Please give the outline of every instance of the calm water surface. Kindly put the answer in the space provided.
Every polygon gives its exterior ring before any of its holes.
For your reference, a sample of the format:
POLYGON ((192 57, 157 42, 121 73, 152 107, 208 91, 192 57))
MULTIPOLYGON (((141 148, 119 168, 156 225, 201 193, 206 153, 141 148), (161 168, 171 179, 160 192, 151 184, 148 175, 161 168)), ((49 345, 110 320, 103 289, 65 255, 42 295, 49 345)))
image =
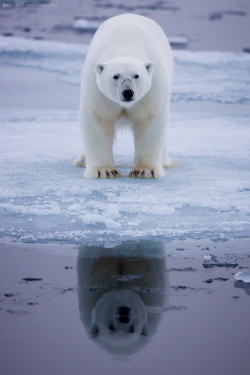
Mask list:
POLYGON ((112 249, 82 246, 76 252, 79 256, 53 255, 37 251, 31 246, 25 250, 6 246, 1 248, 0 277, 0 300, 1 346, 0 357, 1 375, 42 374, 129 374, 232 374, 239 373, 246 374, 250 368, 250 333, 249 329, 250 297, 250 285, 235 281, 233 275, 244 267, 244 271, 249 267, 250 261, 248 255, 236 256, 224 256, 223 261, 234 260, 239 264, 236 268, 220 267, 205 269, 202 264, 205 250, 201 251, 194 257, 187 257, 180 247, 175 254, 168 254, 167 248, 163 243, 144 242, 129 242, 112 249))

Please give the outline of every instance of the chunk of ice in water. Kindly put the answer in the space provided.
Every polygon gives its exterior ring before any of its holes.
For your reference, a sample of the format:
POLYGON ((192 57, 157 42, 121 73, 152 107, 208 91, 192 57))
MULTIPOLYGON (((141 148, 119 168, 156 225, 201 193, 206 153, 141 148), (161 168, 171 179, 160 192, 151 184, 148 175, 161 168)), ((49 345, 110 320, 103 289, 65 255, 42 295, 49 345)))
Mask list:
POLYGON ((174 35, 169 37, 169 41, 172 48, 179 49, 183 49, 187 47, 189 43, 189 39, 185 36, 183 35, 174 35))
POLYGON ((73 29, 74 29, 78 31, 86 31, 93 32, 97 30, 100 25, 100 23, 96 22, 92 22, 88 20, 84 19, 79 19, 75 21, 73 25, 73 29))
POLYGON ((223 262, 221 262, 217 260, 216 256, 212 255, 205 255, 204 257, 203 266, 204 268, 221 267, 234 267, 238 266, 238 264, 233 262, 227 262, 229 261, 223 262))
POLYGON ((250 283, 250 271, 246 271, 244 272, 237 272, 234 276, 235 280, 240 281, 242 281, 246 283, 250 283))

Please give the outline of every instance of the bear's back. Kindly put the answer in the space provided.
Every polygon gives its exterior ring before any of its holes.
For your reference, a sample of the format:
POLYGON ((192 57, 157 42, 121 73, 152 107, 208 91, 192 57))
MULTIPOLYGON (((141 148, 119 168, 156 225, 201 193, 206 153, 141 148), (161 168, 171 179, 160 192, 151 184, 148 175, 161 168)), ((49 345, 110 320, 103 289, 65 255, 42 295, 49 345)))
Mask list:
POLYGON ((102 33, 115 27, 124 25, 124 27, 139 28, 143 29, 152 35, 157 39, 159 43, 164 44, 168 43, 164 32, 160 26, 156 22, 149 18, 139 15, 132 14, 126 13, 128 14, 124 14, 112 17, 107 20, 101 25, 97 31, 97 33, 101 32, 102 33))
POLYGON ((154 61, 158 58, 171 65, 173 61, 168 61, 172 55, 170 46, 165 34, 159 25, 155 21, 143 16, 131 14, 124 14, 110 18, 99 27, 92 41, 90 51, 94 55, 98 54, 98 58, 104 61, 114 57, 123 56, 132 56, 141 60, 154 59, 154 61))

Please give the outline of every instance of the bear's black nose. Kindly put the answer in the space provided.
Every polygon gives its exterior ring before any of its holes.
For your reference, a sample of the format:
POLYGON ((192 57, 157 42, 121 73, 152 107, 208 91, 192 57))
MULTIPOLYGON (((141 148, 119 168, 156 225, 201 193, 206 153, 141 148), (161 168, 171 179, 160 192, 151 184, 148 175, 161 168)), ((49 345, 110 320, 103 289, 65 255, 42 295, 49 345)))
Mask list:
POLYGON ((120 323, 128 323, 130 321, 131 317, 131 308, 124 306, 117 307, 116 314, 120 323))
POLYGON ((125 101, 131 101, 134 95, 134 91, 130 89, 127 89, 122 92, 122 97, 123 97, 125 101))

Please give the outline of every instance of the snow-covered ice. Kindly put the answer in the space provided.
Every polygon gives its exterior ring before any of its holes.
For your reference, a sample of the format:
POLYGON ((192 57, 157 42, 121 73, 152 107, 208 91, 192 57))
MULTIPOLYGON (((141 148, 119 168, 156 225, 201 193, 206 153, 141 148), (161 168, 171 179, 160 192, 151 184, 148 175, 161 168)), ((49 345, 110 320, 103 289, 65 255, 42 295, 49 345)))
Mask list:
POLYGON ((182 35, 173 35, 168 38, 169 40, 170 45, 174 48, 182 49, 187 47, 189 43, 189 39, 186 36, 182 35))
POLYGON ((87 180, 82 177, 83 169, 75 167, 72 163, 81 148, 77 116, 75 112, 6 109, 2 111, 1 138, 1 198, 0 203, 2 236, 28 241, 42 241, 99 242, 111 240, 118 241, 135 237, 153 237, 170 239, 183 238, 199 238, 226 239, 232 237, 247 237, 249 218, 249 173, 247 160, 250 152, 248 137, 248 117, 221 117, 213 115, 177 114, 172 115, 169 143, 170 154, 180 166, 174 169, 167 170, 165 179, 147 181, 130 179, 126 176, 129 171, 128 165, 132 163, 133 148, 131 136, 123 131, 118 138, 115 149, 117 163, 126 165, 119 168, 124 177, 114 180, 87 180))
POLYGON ((246 283, 250 283, 250 272, 248 271, 244 271, 246 272, 237 272, 234 276, 235 280, 240 281, 242 281, 246 283))
POLYGON ((96 31, 97 29, 100 25, 100 23, 94 21, 90 21, 85 19, 78 19, 73 23, 73 27, 75 30, 84 32, 87 31, 96 31))
MULTIPOLYGON (((169 153, 177 164, 177 168, 166 170, 165 178, 157 180, 139 180, 127 178, 133 159, 133 141, 130 133, 126 130, 119 132, 114 149, 115 158, 123 177, 115 180, 88 180, 83 178, 83 169, 74 166, 73 161, 81 151, 81 143, 77 111, 47 110, 20 108, 1 108, 0 143, 1 154, 0 223, 2 241, 11 240, 30 242, 65 242, 75 244, 90 244, 111 246, 130 239, 160 239, 166 241, 189 239, 210 239, 214 241, 224 241, 236 238, 249 238, 249 208, 250 174, 249 170, 250 140, 249 115, 230 116, 210 113, 186 112, 172 113, 169 132, 169 153)), ((210 53, 179 51, 175 53, 176 63, 176 73, 174 85, 173 102, 208 102, 223 103, 229 106, 250 103, 249 79, 250 56, 242 53, 210 53)), ((88 46, 0 37, 0 66, 28 67, 57 72, 58 79, 73 84, 79 84, 83 62, 88 46)))

